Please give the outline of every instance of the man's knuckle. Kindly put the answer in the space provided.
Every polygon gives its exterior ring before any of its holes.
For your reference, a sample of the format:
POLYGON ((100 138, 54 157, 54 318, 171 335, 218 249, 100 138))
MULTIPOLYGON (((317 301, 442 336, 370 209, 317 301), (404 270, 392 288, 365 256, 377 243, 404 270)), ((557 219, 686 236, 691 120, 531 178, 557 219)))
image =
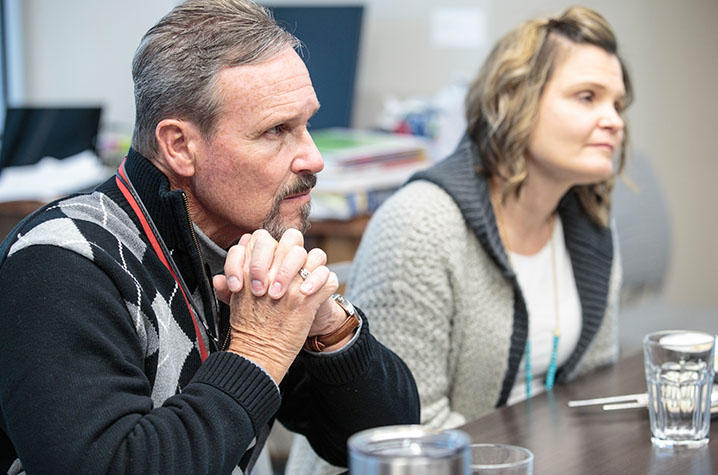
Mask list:
POLYGON ((254 275, 260 274, 264 271, 265 267, 258 262, 252 262, 249 267, 250 273, 254 275))

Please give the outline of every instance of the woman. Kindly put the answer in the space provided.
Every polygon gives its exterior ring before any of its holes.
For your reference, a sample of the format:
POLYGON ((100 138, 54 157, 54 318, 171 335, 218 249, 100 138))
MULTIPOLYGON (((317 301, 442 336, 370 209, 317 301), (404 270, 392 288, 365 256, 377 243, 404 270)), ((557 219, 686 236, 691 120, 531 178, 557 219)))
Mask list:
POLYGON ((442 428, 458 426, 507 404, 522 400, 598 366, 612 363, 617 358, 616 307, 620 282, 620 262, 610 222, 610 194, 614 175, 623 170, 626 128, 621 114, 633 95, 629 77, 617 50, 614 33, 604 18, 587 8, 573 7, 556 18, 530 20, 500 39, 469 89, 466 102, 468 131, 452 156, 415 176, 377 211, 363 237, 348 286, 350 298, 371 315, 376 337, 402 357, 415 375, 421 398, 423 423, 442 428))
POLYGON ((584 371, 613 362, 617 356, 616 309, 620 279, 620 262, 610 224, 610 194, 614 175, 622 170, 625 159, 625 126, 621 115, 633 92, 610 25, 597 12, 575 6, 554 19, 528 21, 501 39, 470 86, 467 98, 467 134, 452 155, 429 170, 418 174, 376 213, 362 240, 349 286, 352 299, 372 314, 377 337, 405 359, 416 377, 422 401, 422 422, 437 427, 453 427, 481 416, 495 408, 524 399, 584 371))

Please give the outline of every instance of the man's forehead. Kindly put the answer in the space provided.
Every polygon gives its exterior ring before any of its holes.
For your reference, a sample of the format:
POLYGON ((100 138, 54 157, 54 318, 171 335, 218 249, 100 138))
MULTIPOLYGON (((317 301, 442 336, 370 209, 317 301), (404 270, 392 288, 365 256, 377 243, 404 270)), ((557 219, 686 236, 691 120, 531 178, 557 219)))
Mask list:
POLYGON ((262 63, 229 67, 220 71, 217 80, 217 91, 220 95, 223 109, 230 114, 244 114, 245 118, 254 122, 270 121, 283 118, 288 120, 294 117, 310 117, 319 106, 306 66, 293 49, 288 49, 262 63))
POLYGON ((307 68, 293 49, 289 50, 260 63, 227 67, 220 71, 217 83, 221 92, 225 94, 238 93, 236 94, 264 95, 268 96, 289 93, 306 88, 312 88, 312 83, 307 68))
POLYGON ((233 83, 246 84, 248 88, 265 87, 270 87, 274 84, 281 85, 282 83, 301 82, 312 83, 306 66, 297 53, 292 48, 288 48, 262 62, 226 67, 219 72, 218 82, 225 85, 233 83))

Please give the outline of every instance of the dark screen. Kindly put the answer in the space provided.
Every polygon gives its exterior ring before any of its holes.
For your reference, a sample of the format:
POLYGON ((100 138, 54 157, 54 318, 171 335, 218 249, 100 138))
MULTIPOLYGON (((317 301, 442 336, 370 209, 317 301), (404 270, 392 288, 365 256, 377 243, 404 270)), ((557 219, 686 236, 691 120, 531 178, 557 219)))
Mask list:
POLYGON ((89 149, 95 151, 101 111, 101 107, 73 107, 57 108, 24 107, 20 108, 7 108, 6 112, 0 157, 0 168, 32 164, 47 156, 62 159, 89 149))
POLYGON ((321 108, 310 121, 312 129, 331 127, 350 127, 357 61, 362 22, 363 6, 319 7, 291 7, 269 6, 277 21, 281 26, 301 40, 304 46, 303 57, 309 71, 321 108))

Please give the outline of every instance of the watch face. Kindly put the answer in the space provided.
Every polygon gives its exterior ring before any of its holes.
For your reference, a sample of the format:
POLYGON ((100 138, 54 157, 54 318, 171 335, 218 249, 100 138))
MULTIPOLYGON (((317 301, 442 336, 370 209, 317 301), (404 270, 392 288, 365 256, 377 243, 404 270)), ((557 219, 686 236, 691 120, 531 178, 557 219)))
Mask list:
POLYGON ((344 310, 348 316, 355 314, 355 310, 352 304, 343 295, 339 294, 335 294, 331 296, 344 310))

